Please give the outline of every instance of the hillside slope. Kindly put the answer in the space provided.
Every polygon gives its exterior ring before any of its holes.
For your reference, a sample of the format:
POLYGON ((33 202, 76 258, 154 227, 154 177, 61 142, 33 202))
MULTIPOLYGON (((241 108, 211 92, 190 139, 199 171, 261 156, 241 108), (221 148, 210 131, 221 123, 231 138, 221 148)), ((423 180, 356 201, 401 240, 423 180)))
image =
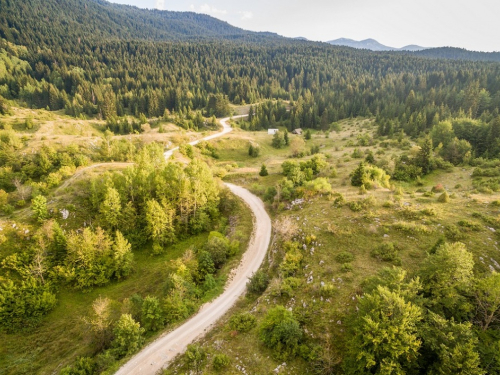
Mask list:
POLYGON ((68 39, 80 41, 110 39, 133 40, 176 41, 190 39, 206 39, 217 38, 232 39, 246 37, 271 37, 270 33, 255 33, 232 26, 225 22, 207 15, 190 12, 177 12, 141 9, 130 6, 114 4, 101 0, 66 0, 62 2, 55 0, 28 0, 24 1, 6 0, 0 0, 0 36, 16 44, 29 45, 62 45, 68 39))

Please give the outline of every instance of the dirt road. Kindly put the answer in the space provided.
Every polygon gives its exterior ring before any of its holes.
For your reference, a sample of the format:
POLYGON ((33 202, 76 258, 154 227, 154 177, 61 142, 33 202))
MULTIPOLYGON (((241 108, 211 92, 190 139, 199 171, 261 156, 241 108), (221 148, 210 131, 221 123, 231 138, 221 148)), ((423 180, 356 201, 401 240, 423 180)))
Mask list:
POLYGON ((181 326, 153 342, 137 354, 115 374, 119 375, 142 374, 152 375, 161 369, 166 367, 175 356, 185 351, 187 345, 204 335, 206 331, 229 310, 244 292, 248 278, 257 271, 265 257, 271 239, 271 220, 267 213, 261 200, 244 188, 230 184, 225 184, 233 193, 243 199, 250 207, 254 215, 254 232, 248 248, 244 255, 240 264, 231 274, 231 278, 223 294, 213 301, 204 305, 197 314, 181 326))
MULTIPOLYGON (((222 131, 195 141, 190 142, 189 144, 194 146, 195 145, 202 141, 205 141, 217 138, 229 133, 234 129, 228 124, 228 121, 232 118, 230 117, 229 117, 219 120, 223 127, 222 131)), ((172 156, 173 152, 179 149, 179 147, 176 147, 175 149, 169 150, 164 153, 165 158, 168 159, 172 156)), ((237 116, 233 116, 232 119, 243 118, 241 117, 246 117, 249 115, 239 115, 237 116)))
MULTIPOLYGON (((178 328, 162 336, 139 352, 115 374, 120 375, 138 374, 153 375, 163 368, 167 367, 170 361, 177 355, 184 352, 188 345, 205 334, 207 330, 225 314, 245 291, 248 278, 258 270, 267 252, 271 236, 271 219, 265 210, 263 202, 257 197, 244 188, 231 184, 224 184, 236 195, 240 197, 252 210, 254 217, 254 231, 248 247, 238 267, 231 272, 230 278, 222 295, 211 302, 203 305, 197 314, 178 328)), ((233 130, 228 124, 229 118, 225 118, 220 121, 224 129, 220 132, 202 139, 209 140, 225 135, 233 130)), ((176 149, 168 151, 164 154, 166 158, 170 158, 176 149)), ((189 143, 193 145, 197 144, 200 140, 189 143)), ((234 118, 245 117, 246 115, 232 117, 234 118)))

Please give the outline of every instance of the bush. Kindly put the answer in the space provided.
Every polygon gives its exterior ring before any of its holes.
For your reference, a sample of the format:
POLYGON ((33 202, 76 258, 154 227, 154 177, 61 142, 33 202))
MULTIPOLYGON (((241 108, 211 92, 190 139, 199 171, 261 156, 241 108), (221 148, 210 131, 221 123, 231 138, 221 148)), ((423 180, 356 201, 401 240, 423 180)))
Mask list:
POLYGON ((445 235, 449 240, 456 241, 463 240, 465 237, 464 231, 456 226, 452 224, 445 227, 445 235))
POLYGON ((237 331, 241 333, 247 332, 251 330, 255 326, 256 322, 255 316, 247 312, 242 313, 238 314, 232 316, 229 321, 229 326, 233 331, 237 331))
POLYGON ((354 255, 351 253, 346 251, 342 251, 344 252, 341 252, 335 256, 335 260, 339 263, 348 263, 353 261, 354 259, 354 255))
POLYGON ((260 152, 260 147, 256 145, 251 144, 250 143, 248 152, 249 156, 250 156, 255 158, 259 156, 260 152))
POLYGON ((420 212, 424 215, 426 216, 433 217, 437 216, 437 212, 435 208, 431 207, 423 209, 420 212))
POLYGON ((257 272, 252 275, 249 279, 249 281, 247 284, 247 290, 251 293, 258 295, 262 294, 267 288, 269 284, 269 277, 267 273, 262 270, 258 270, 257 272))
POLYGON ((285 360, 298 354, 299 348, 303 337, 303 333, 298 321, 294 317, 293 313, 282 306, 278 306, 269 310, 260 327, 259 332, 260 339, 268 347, 273 349, 275 355, 278 359, 285 360))
POLYGON ((215 268, 221 268, 226 261, 229 255, 230 251, 230 243, 228 239, 220 233, 216 232, 211 232, 209 236, 208 240, 204 247, 204 248, 210 255, 214 264, 215 268))
POLYGON ((457 224, 461 227, 467 228, 473 231, 480 231, 482 230, 482 226, 480 224, 471 222, 467 220, 460 220, 457 224))
POLYGON ((335 293, 337 289, 333 283, 329 282, 327 283, 326 283, 321 286, 320 292, 322 296, 327 298, 333 296, 335 293))
POLYGON ((115 337, 112 343, 115 352, 119 357, 135 353, 142 345, 144 341, 143 335, 144 329, 140 327, 140 324, 133 319, 131 315, 127 314, 122 314, 113 331, 115 337))
POLYGON ((341 268, 341 272, 348 273, 348 272, 352 272, 353 270, 354 269, 352 264, 350 263, 345 263, 343 264, 342 264, 341 268))
POLYGON ((195 374, 199 374, 203 367, 206 357, 206 353, 203 347, 196 345, 190 344, 192 345, 188 345, 187 349, 184 356, 185 363, 189 370, 195 373, 195 374))
POLYGON ((157 331, 162 328, 164 324, 164 320, 163 311, 159 301, 157 297, 151 296, 147 296, 144 300, 142 304, 142 308, 141 321, 146 331, 157 331))
POLYGON ((97 367, 95 362, 92 358, 86 357, 78 357, 74 365, 65 367, 61 370, 60 375, 92 375, 96 373, 97 367))
POLYGON ((444 190, 445 190, 443 185, 442 184, 438 184, 434 186, 431 190, 433 193, 437 193, 444 192, 444 190))
POLYGON ((399 256, 399 252, 397 248, 394 244, 389 242, 390 243, 385 243, 381 245, 375 249, 370 252, 371 256, 383 261, 392 262, 398 265, 401 263, 400 257, 399 256))
POLYGON ((31 208, 33 213, 33 217, 39 222, 41 223, 48 218, 47 201, 45 197, 41 195, 39 195, 32 199, 32 204, 31 208))
POLYGON ((450 200, 450 198, 447 192, 446 191, 442 193, 438 198, 438 202, 443 203, 448 203, 450 200))
POLYGON ((7 215, 9 215, 13 213, 15 209, 12 205, 8 204, 5 204, 2 209, 3 212, 7 215))
POLYGON ((300 278, 294 277, 286 277, 281 284, 280 289, 280 294, 285 296, 292 297, 294 296, 294 291, 299 288, 302 284, 302 280, 300 278))
POLYGON ((230 362, 231 362, 229 357, 227 355, 223 354, 218 354, 214 356, 212 364, 214 369, 217 371, 219 371, 229 366, 230 362))
POLYGON ((400 221, 393 224, 392 225, 393 228, 400 231, 405 232, 412 234, 427 234, 432 233, 432 230, 422 224, 418 224, 413 222, 411 222, 400 221))
POLYGON ((259 175, 263 177, 268 176, 269 173, 268 172, 267 168, 265 164, 262 164, 259 174, 259 175))

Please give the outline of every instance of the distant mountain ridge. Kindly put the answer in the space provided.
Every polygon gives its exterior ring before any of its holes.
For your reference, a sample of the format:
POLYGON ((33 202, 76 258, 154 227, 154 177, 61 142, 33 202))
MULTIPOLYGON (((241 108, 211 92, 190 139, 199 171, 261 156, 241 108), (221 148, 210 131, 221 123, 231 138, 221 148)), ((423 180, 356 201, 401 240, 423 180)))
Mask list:
POLYGON ((346 46, 358 49, 366 49, 374 51, 410 51, 412 52, 417 51, 421 51, 427 49, 426 47, 422 47, 417 45, 411 45, 405 46, 401 48, 397 48, 384 45, 373 39, 366 39, 361 41, 357 41, 352 39, 344 38, 339 38, 339 39, 328 41, 327 43, 338 46, 346 46))

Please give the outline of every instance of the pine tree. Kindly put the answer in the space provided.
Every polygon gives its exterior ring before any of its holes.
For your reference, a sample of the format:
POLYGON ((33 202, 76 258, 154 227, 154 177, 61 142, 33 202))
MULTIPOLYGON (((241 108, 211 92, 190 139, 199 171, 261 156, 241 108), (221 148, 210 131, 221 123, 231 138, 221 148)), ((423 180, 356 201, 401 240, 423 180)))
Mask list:
POLYGON ((260 176, 265 177, 263 176, 268 176, 268 172, 267 168, 265 164, 262 164, 261 169, 259 173, 260 176))

